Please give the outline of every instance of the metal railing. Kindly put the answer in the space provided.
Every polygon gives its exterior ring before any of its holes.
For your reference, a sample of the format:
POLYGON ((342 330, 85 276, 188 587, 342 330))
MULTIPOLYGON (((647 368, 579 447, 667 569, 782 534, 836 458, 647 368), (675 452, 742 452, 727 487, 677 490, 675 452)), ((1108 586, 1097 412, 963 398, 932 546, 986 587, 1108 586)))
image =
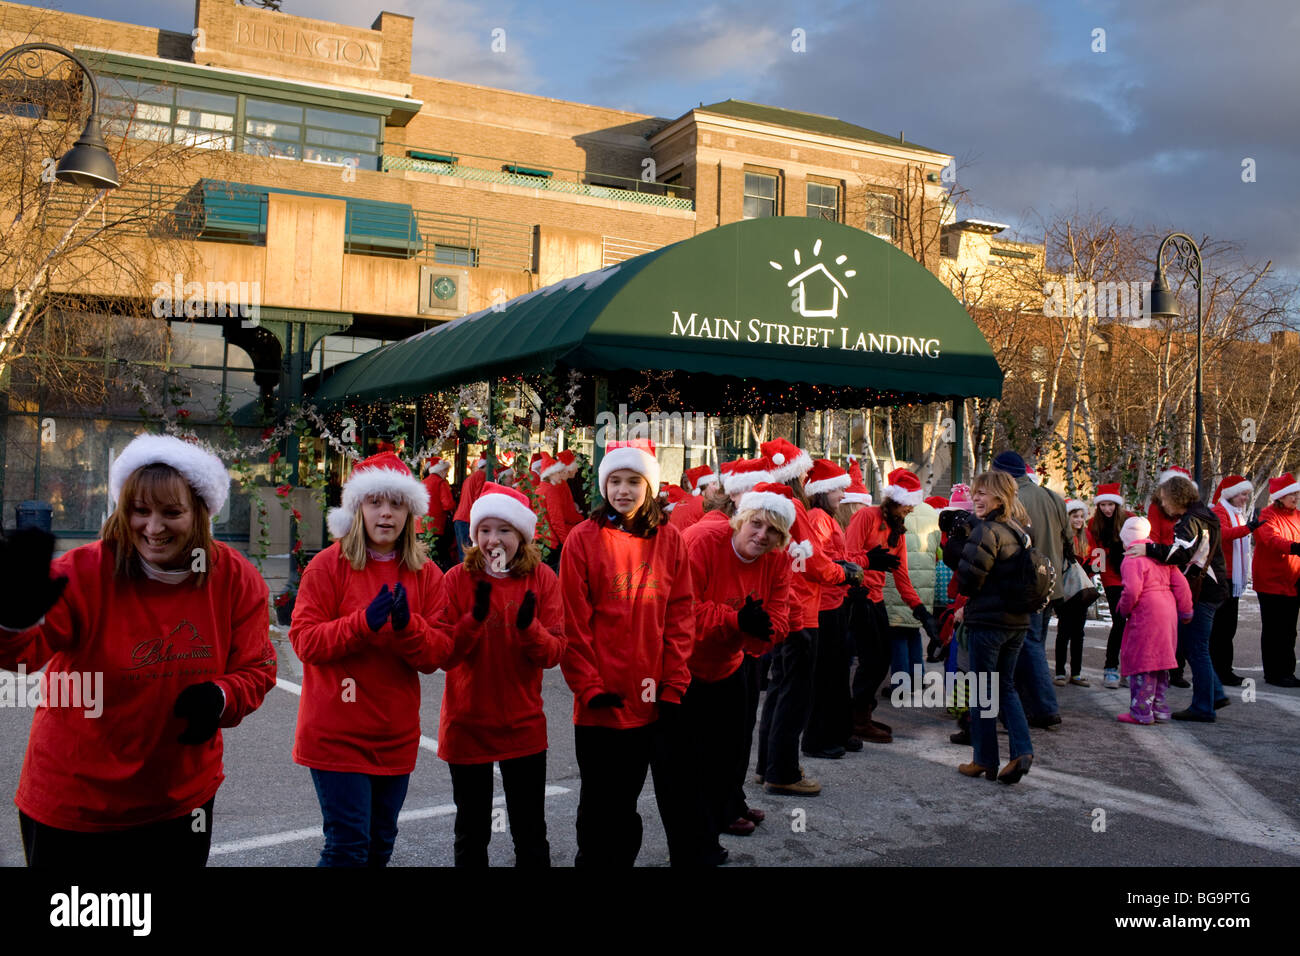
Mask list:
POLYGON ((512 172, 504 167, 511 166, 519 168, 520 164, 497 157, 487 157, 457 153, 457 159, 466 158, 491 163, 498 168, 388 155, 383 157, 382 172, 408 171, 442 175, 468 180, 517 186, 567 194, 578 195, 687 211, 694 211, 694 200, 686 195, 692 191, 687 187, 583 170, 548 168, 554 175, 549 177, 512 172), (605 185, 603 181, 610 181, 616 185, 605 185), (591 182, 592 178, 603 182, 591 182))
POLYGON ((602 268, 630 259, 647 252, 661 248, 663 244, 647 242, 640 240, 606 236, 602 236, 602 268))

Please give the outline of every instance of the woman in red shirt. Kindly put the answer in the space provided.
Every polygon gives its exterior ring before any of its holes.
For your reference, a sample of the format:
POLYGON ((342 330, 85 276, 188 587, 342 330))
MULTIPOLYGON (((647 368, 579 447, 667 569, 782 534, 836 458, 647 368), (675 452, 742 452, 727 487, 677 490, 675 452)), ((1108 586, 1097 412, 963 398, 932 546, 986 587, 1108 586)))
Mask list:
POLYGON ((1265 683, 1284 687, 1300 687, 1300 680, 1295 677, 1297 620, 1300 615, 1300 513, 1300 483, 1288 473, 1269 481, 1270 504, 1260 515, 1260 523, 1256 531, 1252 571, 1253 586, 1259 597, 1261 621, 1261 651, 1265 683))
POLYGON ((267 584, 244 557, 211 537, 210 520, 226 503, 230 476, 215 454, 171 436, 141 435, 128 444, 109 470, 109 495, 117 503, 96 542, 73 549, 50 564, 55 538, 36 530, 15 532, 0 552, 0 571, 7 588, 0 614, 0 667, 31 672, 49 664, 41 679, 42 701, 34 716, 17 796, 24 849, 29 866, 146 866, 167 868, 205 865, 211 841, 213 801, 223 777, 221 728, 232 728, 260 705, 276 678, 276 656, 269 641, 267 584))
POLYGON ((1119 670, 1119 657, 1125 621, 1117 610, 1123 587, 1121 568, 1125 547, 1120 537, 1120 530, 1131 514, 1124 505, 1120 483, 1100 484, 1094 502, 1095 510, 1086 527, 1088 542, 1089 566, 1099 573, 1110 611, 1112 623, 1107 642, 1103 676, 1104 687, 1113 689, 1121 686, 1119 670))
POLYGON ((550 867, 544 812, 547 736, 541 693, 542 671, 558 664, 564 649, 563 613, 557 576, 542 560, 534 538, 537 520, 525 495, 488 481, 470 511, 470 547, 463 564, 453 567, 444 578, 445 602, 439 621, 443 629, 457 633, 458 652, 444 664, 447 674, 438 736, 438 755, 449 764, 456 807, 454 858, 456 867, 487 866, 492 817, 493 763, 499 761, 517 866, 550 867))
POLYGON ((690 834, 690 794, 682 794, 685 781, 680 713, 682 698, 690 682, 688 661, 694 641, 693 599, 687 554, 679 532, 667 524, 655 498, 660 475, 652 444, 643 438, 611 443, 597 471, 604 504, 571 532, 562 555, 560 577, 568 644, 560 665, 574 696, 575 749, 581 777, 577 826, 577 866, 632 866, 639 852, 643 829, 636 805, 648 770, 653 773, 657 800, 674 865, 697 864, 698 843, 690 834))
POLYGON ((343 488, 341 507, 330 510, 327 524, 336 541, 314 558, 303 572, 289 637, 305 671, 292 759, 309 768, 322 810, 325 843, 318 866, 386 866, 397 835, 397 821, 419 746, 420 673, 433 673, 454 653, 453 637, 432 626, 443 604, 441 571, 428 557, 415 531, 415 519, 427 512, 427 491, 395 453, 383 452, 358 463, 343 488))

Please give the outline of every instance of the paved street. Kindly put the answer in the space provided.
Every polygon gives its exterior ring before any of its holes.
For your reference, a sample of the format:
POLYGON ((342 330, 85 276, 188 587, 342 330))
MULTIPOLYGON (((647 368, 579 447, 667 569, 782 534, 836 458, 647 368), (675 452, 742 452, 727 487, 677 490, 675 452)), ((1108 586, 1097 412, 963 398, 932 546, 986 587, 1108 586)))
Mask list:
MULTIPOLYGON (((722 837, 734 865, 792 866, 929 865, 1295 865, 1300 858, 1300 799, 1296 792, 1300 691, 1263 686, 1259 666, 1257 606, 1252 597, 1243 601, 1237 644, 1238 672, 1260 682, 1254 702, 1244 702, 1239 688, 1215 725, 1175 724, 1146 728, 1121 725, 1113 717, 1127 706, 1127 691, 1099 687, 1107 624, 1089 621, 1084 669, 1094 680, 1093 688, 1057 687, 1064 723, 1058 732, 1033 731, 1036 757, 1032 772, 1015 788, 960 777, 955 769, 971 752, 946 741, 955 726, 942 710, 888 708, 880 715, 894 727, 894 745, 872 745, 839 761, 804 758, 805 770, 824 784, 823 794, 809 798, 773 797, 750 784, 750 803, 768 812, 767 821, 749 838, 722 837)), ((295 662, 281 658, 280 683, 257 713, 226 735, 226 781, 217 797, 212 866, 307 866, 315 864, 322 843, 319 811, 308 772, 289 760, 301 678, 295 662)), ((443 676, 422 677, 424 743, 408 794, 393 865, 451 865, 453 809, 448 769, 433 753, 443 676)), ((571 864, 579 783, 570 721, 571 697, 557 669, 547 673, 544 690, 550 727, 547 814, 554 863, 571 864)), ((4 708, 0 713, 0 790, 11 800, 26 745, 30 711, 4 708)), ((648 783, 640 808, 647 827, 640 865, 666 865, 666 844, 648 783)), ((19 867, 23 860, 15 808, 0 814, 0 864, 19 867)), ((490 854, 494 866, 513 862, 507 833, 494 834, 490 854)), ((1178 710, 1190 700, 1190 690, 1171 689, 1171 704, 1178 710)))

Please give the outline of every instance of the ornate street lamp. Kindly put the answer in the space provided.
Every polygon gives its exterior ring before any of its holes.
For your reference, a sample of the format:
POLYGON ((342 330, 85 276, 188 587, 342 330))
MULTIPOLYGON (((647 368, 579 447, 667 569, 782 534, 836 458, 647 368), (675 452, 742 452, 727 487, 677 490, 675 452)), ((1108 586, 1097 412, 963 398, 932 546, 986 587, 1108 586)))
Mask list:
POLYGON ((98 118, 98 103, 99 93, 94 75, 80 58, 62 47, 46 43, 30 43, 15 47, 0 54, 0 69, 15 58, 42 50, 56 53, 69 59, 77 65, 87 77, 91 92, 91 105, 90 114, 82 133, 74 145, 58 162, 55 175, 58 180, 86 188, 111 189, 120 186, 117 168, 110 155, 100 130, 98 118))
POLYGON ((1196 347, 1194 437, 1194 479, 1201 492, 1203 447, 1202 426, 1203 417, 1202 400, 1202 289, 1203 281, 1201 252, 1196 242, 1188 234, 1174 233, 1165 237, 1158 248, 1155 273, 1150 296, 1150 312, 1152 316, 1175 318, 1182 314, 1165 275, 1165 255, 1167 250, 1173 249, 1173 260, 1182 264, 1191 278, 1196 290, 1196 347))

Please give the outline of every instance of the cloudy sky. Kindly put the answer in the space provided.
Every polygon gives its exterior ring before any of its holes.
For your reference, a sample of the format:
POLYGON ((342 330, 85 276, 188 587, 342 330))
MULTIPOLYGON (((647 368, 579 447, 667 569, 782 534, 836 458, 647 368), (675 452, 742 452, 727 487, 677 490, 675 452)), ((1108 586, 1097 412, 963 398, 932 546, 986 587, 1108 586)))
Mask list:
MULTIPOLYGON (((1300 243, 1293 173, 1300 169, 1300 6, 1295 0, 971 0, 922 5, 910 0, 659 0, 655 3, 528 2, 507 0, 283 0, 283 12, 365 27, 384 9, 415 16, 415 72, 673 118, 695 105, 732 97, 837 117, 958 156, 957 179, 975 202, 964 214, 1012 224, 1024 239, 1041 239, 1040 221, 1058 211, 1102 212, 1123 222, 1239 241, 1250 260, 1269 261, 1300 278, 1300 243), (505 52, 492 52, 492 32, 505 30, 505 52), (1244 160, 1254 159, 1255 182, 1242 182, 1244 160), (804 51, 792 50, 795 30, 804 31, 804 51)), ((194 20, 193 0, 55 0, 34 5, 189 32, 194 20)))

